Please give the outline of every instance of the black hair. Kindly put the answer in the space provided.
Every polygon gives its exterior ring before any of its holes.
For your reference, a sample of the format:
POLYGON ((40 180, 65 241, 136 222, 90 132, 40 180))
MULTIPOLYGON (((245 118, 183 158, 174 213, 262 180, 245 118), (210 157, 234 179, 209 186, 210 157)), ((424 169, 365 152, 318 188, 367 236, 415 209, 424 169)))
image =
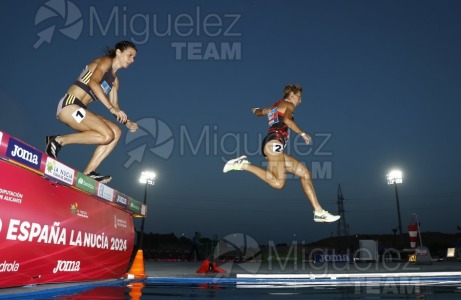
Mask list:
POLYGON ((106 52, 105 56, 110 58, 114 58, 116 54, 116 50, 118 49, 121 51, 123 51, 130 47, 137 51, 135 44, 129 41, 120 41, 112 48, 107 48, 105 52, 106 52))

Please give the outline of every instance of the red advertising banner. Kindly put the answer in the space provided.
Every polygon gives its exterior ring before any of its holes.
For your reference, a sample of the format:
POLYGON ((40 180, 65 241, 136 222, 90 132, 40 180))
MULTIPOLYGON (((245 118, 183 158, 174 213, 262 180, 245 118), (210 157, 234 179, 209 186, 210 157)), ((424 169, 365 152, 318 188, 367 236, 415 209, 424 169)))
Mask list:
POLYGON ((83 192, 91 194, 102 200, 105 200, 137 217, 144 217, 147 213, 147 206, 140 202, 130 197, 128 202, 128 197, 108 186, 98 182, 91 178, 55 159, 51 157, 32 146, 1 131, 0 132, 0 157, 16 165, 20 166, 43 176, 54 182, 73 187, 83 192))
MULTIPOLYGON (((0 159, 0 288, 33 284, 108 279, 121 277, 125 275, 134 244, 134 226, 132 216, 129 212, 117 207, 86 192, 48 180, 38 174, 0 159)), ((32 168, 36 160, 33 156, 28 167, 32 168)), ((124 206, 126 201, 119 198, 124 206)))

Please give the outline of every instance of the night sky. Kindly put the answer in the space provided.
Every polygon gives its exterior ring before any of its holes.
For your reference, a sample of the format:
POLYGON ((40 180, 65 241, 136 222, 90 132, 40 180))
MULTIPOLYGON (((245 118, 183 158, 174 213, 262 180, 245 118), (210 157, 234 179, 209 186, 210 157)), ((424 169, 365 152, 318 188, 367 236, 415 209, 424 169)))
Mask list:
MULTIPOLYGON (((206 236, 246 233, 264 245, 267 241, 288 242, 294 239, 308 243, 337 234, 337 223, 327 224, 314 223, 312 209, 301 189, 298 178, 289 177, 283 190, 273 189, 249 173, 236 171, 222 174, 224 161, 245 154, 253 165, 265 166, 265 160, 259 153, 260 142, 267 129, 267 119, 251 115, 251 107, 267 107, 280 98, 285 84, 298 83, 304 87, 303 102, 295 112, 296 123, 313 137, 313 144, 305 145, 293 133, 287 151, 312 169, 317 194, 323 207, 336 214, 338 184, 342 187, 346 220, 351 234, 390 234, 398 225, 394 187, 387 184, 386 175, 393 167, 403 171, 403 182, 398 188, 404 233, 413 213, 418 214, 422 231, 456 232, 461 208, 460 159, 461 65, 461 1, 253 1, 67 1, 63 0, 43 1, 8 0, 3 2, 0 17, 2 48, 0 92, 0 129, 44 151, 44 136, 74 132, 55 118, 56 105, 86 64, 121 39, 137 43, 138 55, 130 69, 120 71, 119 107, 141 126, 136 134, 128 133, 125 127, 119 145, 96 171, 114 176, 110 186, 142 201, 144 188, 137 180, 142 170, 149 169, 158 173, 156 184, 148 188, 146 231, 191 236, 195 230, 206 236)), ((60 151, 59 161, 83 171, 95 146, 69 144, 60 151)), ((100 103, 91 103, 89 109, 106 117, 113 117, 100 103)))

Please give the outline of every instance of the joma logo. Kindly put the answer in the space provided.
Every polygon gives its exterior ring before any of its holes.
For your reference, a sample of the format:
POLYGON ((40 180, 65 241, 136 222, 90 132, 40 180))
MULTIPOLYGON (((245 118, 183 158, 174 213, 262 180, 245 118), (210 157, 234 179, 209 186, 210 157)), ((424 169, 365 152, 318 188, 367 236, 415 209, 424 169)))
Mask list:
POLYGON ((28 151, 22 148, 17 145, 14 145, 14 148, 12 152, 11 150, 11 156, 20 158, 29 162, 36 165, 38 164, 38 155, 28 151))
POLYGON ((53 269, 53 273, 62 272, 78 272, 80 269, 80 261, 70 261, 58 260, 57 263, 56 267, 53 269))

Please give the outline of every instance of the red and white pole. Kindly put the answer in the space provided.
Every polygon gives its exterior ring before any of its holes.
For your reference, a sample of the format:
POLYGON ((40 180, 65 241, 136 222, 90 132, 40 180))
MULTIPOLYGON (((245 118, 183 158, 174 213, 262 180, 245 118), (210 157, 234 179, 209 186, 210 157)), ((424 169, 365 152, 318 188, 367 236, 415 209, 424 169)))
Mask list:
POLYGON ((417 224, 412 224, 408 225, 408 230, 410 242, 411 248, 415 248, 416 246, 418 231, 418 229, 417 224))

